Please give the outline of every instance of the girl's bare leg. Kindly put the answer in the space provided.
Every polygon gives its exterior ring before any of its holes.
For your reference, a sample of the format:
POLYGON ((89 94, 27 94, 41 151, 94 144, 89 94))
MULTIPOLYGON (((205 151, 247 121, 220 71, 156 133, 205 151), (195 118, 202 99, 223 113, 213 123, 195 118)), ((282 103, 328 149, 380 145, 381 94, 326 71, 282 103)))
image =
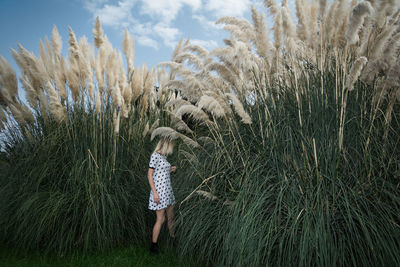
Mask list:
POLYGON ((170 234, 171 237, 175 237, 174 228, 174 207, 173 205, 171 205, 166 208, 167 215, 168 220, 167 223, 170 234))
POLYGON ((157 243, 158 238, 163 222, 164 224, 165 218, 165 207, 164 209, 158 210, 156 210, 156 217, 157 215, 156 221, 153 228, 152 238, 152 242, 157 243))

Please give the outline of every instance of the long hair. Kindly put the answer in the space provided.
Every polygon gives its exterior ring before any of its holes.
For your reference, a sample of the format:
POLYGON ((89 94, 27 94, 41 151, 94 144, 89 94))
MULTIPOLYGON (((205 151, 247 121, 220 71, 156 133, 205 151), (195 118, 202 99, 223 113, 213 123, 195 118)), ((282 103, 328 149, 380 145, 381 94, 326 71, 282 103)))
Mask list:
POLYGON ((161 138, 157 144, 157 145, 153 153, 156 152, 157 152, 165 156, 172 154, 175 142, 174 140, 170 140, 167 138, 161 138))

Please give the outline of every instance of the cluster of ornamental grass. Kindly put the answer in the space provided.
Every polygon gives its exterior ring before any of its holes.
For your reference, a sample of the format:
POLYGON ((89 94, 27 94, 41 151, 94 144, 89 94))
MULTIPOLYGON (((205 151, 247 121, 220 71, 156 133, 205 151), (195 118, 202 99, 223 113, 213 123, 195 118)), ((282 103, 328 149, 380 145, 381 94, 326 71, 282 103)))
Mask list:
POLYGON ((399 86, 400 10, 393 1, 336 1, 330 4, 325 1, 296 1, 297 26, 291 17, 286 0, 279 7, 274 1, 266 0, 265 4, 274 22, 273 28, 274 42, 269 41, 269 31, 263 14, 252 8, 252 22, 234 17, 224 17, 219 20, 231 34, 231 38, 224 40, 226 46, 209 51, 193 45, 188 41, 179 43, 172 62, 160 63, 176 73, 176 78, 166 83, 180 90, 184 100, 171 100, 168 104, 174 107, 172 114, 188 123, 184 125, 157 128, 154 133, 175 138, 176 132, 185 129, 191 139, 199 143, 199 148, 181 150, 179 154, 187 163, 179 185, 185 192, 186 197, 178 204, 179 216, 177 228, 181 253, 196 255, 200 262, 220 266, 266 266, 388 265, 398 265, 400 261, 400 198, 398 193, 400 170, 399 100, 400 94, 399 86))
MULTIPOLYGON (((241 125, 235 120, 220 121, 219 126, 209 129, 209 138, 202 138, 201 149, 180 153, 187 163, 181 187, 186 189, 187 197, 178 205, 179 217, 177 227, 181 254, 196 255, 200 261, 207 259, 208 264, 218 266, 348 266, 394 266, 400 262, 399 240, 400 236, 400 197, 398 193, 400 169, 400 137, 398 131, 400 123, 397 119, 386 129, 384 114, 380 113, 372 120, 368 114, 373 106, 370 96, 374 88, 357 81, 354 91, 349 94, 346 110, 347 119, 341 148, 339 144, 341 98, 335 97, 336 74, 328 71, 323 74, 316 71, 309 79, 301 76, 297 85, 307 90, 296 99, 295 86, 271 88, 264 84, 260 84, 270 95, 271 99, 261 99, 253 105, 246 106, 252 121, 252 125, 241 125), (321 74, 326 90, 321 93, 321 74)), ((396 107, 395 116, 400 116, 400 109, 396 107)))
POLYGON ((133 68, 133 39, 126 30, 123 46, 128 70, 124 67, 122 54, 113 49, 103 32, 98 19, 94 31, 94 48, 84 36, 78 41, 70 28, 68 58, 63 58, 61 51, 62 41, 55 26, 50 43, 46 37, 46 48, 41 42, 40 57, 35 56, 20 45, 20 51, 11 50, 21 70, 20 81, 25 91, 27 104, 19 99, 16 73, 5 60, 1 57, 0 72, 0 126, 2 130, 0 188, 0 238, 6 245, 63 254, 74 249, 103 249, 125 243, 143 242, 149 238, 153 216, 147 210, 149 188, 146 175, 148 160, 154 145, 149 136, 159 123, 169 124, 170 119, 163 107, 167 101, 179 95, 166 90, 164 84, 169 75, 165 70, 153 68, 149 71, 146 66, 133 68))
POLYGON ((400 198, 398 193, 400 170, 399 137, 400 61, 400 10, 394 1, 318 1, 296 0, 297 25, 289 10, 287 0, 278 5, 272 0, 264 0, 274 25, 268 27, 264 14, 252 7, 252 21, 234 17, 224 17, 218 20, 230 34, 224 46, 210 51, 182 39, 174 51, 170 62, 159 63, 159 67, 169 68, 169 73, 162 69, 133 68, 133 38, 126 32, 124 42, 127 72, 124 67, 122 55, 112 48, 97 20, 94 31, 96 49, 90 46, 85 37, 78 41, 70 29, 68 61, 62 58, 59 34, 53 30, 52 43, 47 41, 38 58, 21 47, 12 53, 22 71, 21 79, 30 108, 18 100, 15 74, 3 58, 0 65, 0 127, 7 125, 4 162, 8 167, 7 174, 1 176, 1 229, 5 240, 31 247, 41 246, 62 251, 78 244, 88 248, 100 248, 128 238, 138 239, 144 235, 146 219, 143 214, 148 195, 144 174, 150 152, 148 134, 181 140, 186 144, 176 150, 181 167, 172 182, 177 196, 177 226, 179 252, 196 255, 203 264, 235 266, 276 265, 398 265, 400 261, 400 198))
POLYGON ((145 162, 150 155, 150 141, 142 136, 145 126, 139 119, 139 114, 129 114, 130 121, 120 125, 120 138, 116 138, 112 121, 112 113, 107 105, 101 118, 94 112, 76 107, 73 112, 67 113, 68 124, 60 124, 52 118, 45 124, 37 114, 38 122, 29 130, 30 136, 15 134, 17 130, 9 131, 5 144, 7 157, 3 162, 0 183, 0 220, 1 238, 8 246, 29 249, 40 249, 46 252, 54 252, 62 254, 75 249, 103 249, 118 245, 144 241, 148 236, 151 217, 145 212, 148 193, 145 162))

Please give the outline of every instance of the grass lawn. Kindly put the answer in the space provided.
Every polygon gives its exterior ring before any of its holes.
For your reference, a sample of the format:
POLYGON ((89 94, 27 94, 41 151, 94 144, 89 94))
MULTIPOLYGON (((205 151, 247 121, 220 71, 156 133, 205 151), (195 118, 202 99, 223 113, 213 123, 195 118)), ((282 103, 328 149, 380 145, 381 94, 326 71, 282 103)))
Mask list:
POLYGON ((1 246, 0 251, 0 267, 15 266, 85 266, 138 266, 197 266, 192 260, 188 259, 181 260, 176 256, 176 252, 174 248, 171 248, 164 244, 160 244, 161 253, 158 255, 154 255, 150 254, 149 249, 147 245, 141 244, 143 245, 134 245, 126 247, 115 248, 109 251, 103 252, 83 253, 79 252, 62 257, 52 256, 45 256, 38 252, 31 252, 17 251, 1 246))

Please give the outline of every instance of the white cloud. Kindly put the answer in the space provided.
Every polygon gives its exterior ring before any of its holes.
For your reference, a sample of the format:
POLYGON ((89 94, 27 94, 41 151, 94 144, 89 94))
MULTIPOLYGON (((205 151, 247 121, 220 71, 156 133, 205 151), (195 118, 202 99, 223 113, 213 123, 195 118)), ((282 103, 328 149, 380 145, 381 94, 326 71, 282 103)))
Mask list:
POLYGON ((196 20, 200 23, 200 25, 206 28, 207 29, 213 29, 218 30, 223 28, 223 25, 215 23, 215 20, 210 19, 205 16, 196 14, 191 17, 196 20))
POLYGON ((159 49, 159 46, 157 41, 147 36, 140 35, 140 36, 136 38, 136 39, 140 45, 151 47, 157 50, 159 49))
POLYGON ((157 24, 153 27, 153 29, 155 34, 156 34, 162 39, 166 45, 173 48, 176 45, 178 37, 182 34, 181 33, 179 30, 179 29, 171 27, 169 25, 162 22, 157 24))
POLYGON ((142 6, 141 13, 146 14, 152 16, 157 16, 161 18, 162 22, 169 23, 173 21, 176 17, 179 11, 186 5, 190 6, 194 10, 198 10, 201 6, 201 0, 152 0, 150 1, 146 0, 142 0, 142 6))
POLYGON ((174 47, 182 34, 178 28, 172 26, 172 23, 176 18, 180 10, 186 5, 194 11, 201 9, 202 4, 202 0, 123 0, 116 2, 109 3, 108 0, 85 0, 84 5, 93 15, 94 17, 99 16, 102 24, 106 26, 111 26, 120 29, 129 28, 136 37, 139 44, 159 49, 159 44, 155 39, 160 39, 167 47, 174 47), (140 14, 148 16, 148 20, 142 20, 139 22, 133 14, 133 10, 140 10, 140 14))
POLYGON ((209 50, 211 50, 219 46, 217 42, 213 40, 208 40, 192 39, 191 38, 190 43, 201 46, 208 49, 209 50))
POLYGON ((131 16, 131 10, 135 3, 134 1, 124 0, 126 1, 122 1, 118 2, 118 5, 107 5, 109 4, 104 5, 104 7, 96 9, 93 13, 94 13, 94 16, 99 16, 102 23, 102 24, 112 26, 118 26, 127 27, 129 23, 131 16))
MULTIPOLYGON (((222 29, 223 25, 219 25, 215 24, 215 19, 224 16, 243 16, 249 12, 251 4, 262 5, 262 0, 162 0, 84 0, 84 5, 86 9, 90 11, 94 18, 99 15, 101 21, 104 26, 111 26, 122 32, 127 27, 134 35, 138 44, 158 49, 163 45, 173 48, 183 34, 178 27, 173 24, 179 14, 197 21, 208 30, 216 31, 222 29), (184 10, 190 10, 191 14, 182 14, 184 10)), ((209 49, 217 47, 216 41, 195 40, 191 41, 209 49)), ((289 0, 291 3, 295 0, 289 0)))
POLYGON ((134 22, 135 23, 131 26, 131 30, 132 28, 134 34, 142 35, 146 35, 153 30, 152 29, 153 25, 149 22, 144 23, 134 22))
POLYGON ((242 16, 246 13, 245 12, 249 10, 250 6, 250 0, 223 0, 225 1, 217 0, 206 0, 205 7, 206 10, 213 12, 216 17, 229 16, 242 16))
POLYGON ((87 9, 93 13, 95 12, 98 7, 107 2, 109 1, 107 0, 84 0, 84 5, 86 9, 87 9))

